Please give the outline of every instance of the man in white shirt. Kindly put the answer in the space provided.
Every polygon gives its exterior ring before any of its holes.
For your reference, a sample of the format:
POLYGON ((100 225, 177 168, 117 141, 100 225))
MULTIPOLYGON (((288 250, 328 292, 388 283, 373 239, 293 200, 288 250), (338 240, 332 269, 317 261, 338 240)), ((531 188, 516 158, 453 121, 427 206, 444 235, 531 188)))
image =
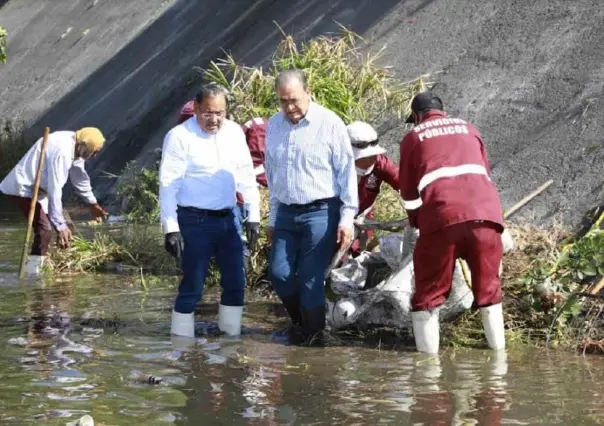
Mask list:
POLYGON ((229 335, 240 335, 243 308, 245 279, 243 260, 243 244, 236 228, 233 213, 236 202, 236 191, 242 192, 249 214, 245 229, 251 250, 257 242, 260 218, 259 197, 252 161, 241 126, 226 118, 227 106, 226 90, 217 84, 207 84, 197 93, 194 104, 195 115, 171 130, 164 139, 160 172, 160 207, 166 250, 182 261, 183 274, 172 314, 172 335, 194 338, 194 309, 201 297, 211 258, 214 257, 220 271, 222 292, 219 310, 219 329, 229 335))
MULTIPOLYGON (((69 131, 58 131, 49 134, 41 176, 40 186, 33 224, 34 239, 26 267, 26 274, 35 275, 39 273, 52 239, 52 228, 57 229, 59 244, 62 248, 69 246, 72 236, 63 214, 62 200, 63 188, 69 178, 79 196, 89 203, 91 213, 95 218, 104 217, 108 214, 98 203, 92 192, 89 177, 84 167, 84 162, 102 149, 105 139, 100 130, 93 127, 86 127, 75 132, 69 131)), ((0 192, 7 194, 27 218, 29 213, 37 169, 39 164, 42 141, 41 137, 21 159, 0 184, 0 192)))
POLYGON ((345 124, 335 113, 312 101, 304 73, 299 70, 289 70, 281 73, 276 80, 276 90, 280 99, 282 111, 272 116, 267 125, 265 166, 270 194, 270 207, 268 237, 272 244, 268 268, 269 278, 292 320, 292 332, 290 337, 294 342, 299 336, 307 343, 320 335, 325 326, 324 275, 337 246, 349 246, 352 237, 354 217, 358 209, 357 182, 353 152, 345 124))

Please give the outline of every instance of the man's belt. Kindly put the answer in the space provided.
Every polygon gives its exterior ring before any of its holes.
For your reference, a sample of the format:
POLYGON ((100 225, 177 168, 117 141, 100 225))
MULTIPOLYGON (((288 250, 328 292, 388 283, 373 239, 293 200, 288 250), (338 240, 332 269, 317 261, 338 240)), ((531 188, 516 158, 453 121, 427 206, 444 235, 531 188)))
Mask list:
POLYGON ((211 210, 209 209, 202 209, 190 206, 178 206, 180 209, 194 213, 204 215, 218 217, 223 217, 227 216, 232 213, 232 209, 211 210))
POLYGON ((335 196, 330 198, 318 199, 306 204, 287 204, 286 206, 290 208, 300 210, 298 209, 303 209, 316 208, 321 207, 327 204, 331 201, 335 199, 335 196))

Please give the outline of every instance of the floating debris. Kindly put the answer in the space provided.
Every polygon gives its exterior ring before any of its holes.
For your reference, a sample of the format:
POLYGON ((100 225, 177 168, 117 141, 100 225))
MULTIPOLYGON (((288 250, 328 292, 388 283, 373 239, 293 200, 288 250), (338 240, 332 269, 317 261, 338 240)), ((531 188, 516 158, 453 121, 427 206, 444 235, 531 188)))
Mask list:
POLYGON ((19 338, 13 338, 9 339, 8 344, 18 346, 26 346, 29 342, 26 338, 22 337, 17 337, 19 338))
POLYGON ((132 370, 128 376, 129 380, 141 383, 144 383, 153 385, 157 385, 163 382, 162 378, 147 374, 145 374, 137 370, 132 370))

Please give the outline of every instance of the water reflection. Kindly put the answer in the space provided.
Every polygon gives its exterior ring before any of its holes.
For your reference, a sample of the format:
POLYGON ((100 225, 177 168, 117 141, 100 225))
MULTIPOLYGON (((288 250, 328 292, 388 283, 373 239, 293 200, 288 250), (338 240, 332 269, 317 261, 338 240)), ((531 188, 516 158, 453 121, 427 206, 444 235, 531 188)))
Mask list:
MULTIPOLYGON (((604 359, 582 358, 561 352, 527 351, 496 354, 491 351, 466 350, 444 351, 438 358, 409 351, 347 346, 329 346, 325 348, 298 348, 270 340, 269 333, 280 327, 269 312, 270 304, 250 300, 245 323, 254 325, 243 337, 235 339, 206 335, 191 346, 175 346, 168 333, 173 288, 162 288, 143 294, 122 277, 105 275, 73 278, 0 288, 0 343, 5 349, 0 355, 0 424, 65 424, 84 414, 92 414, 98 424, 124 424, 333 425, 402 424, 421 425, 596 424, 604 418, 601 384, 604 379, 604 359), (149 374, 163 377, 161 385, 150 385, 143 379, 149 374), (267 324, 260 323, 263 316, 268 316, 267 324)), ((212 330, 216 310, 202 309, 199 329, 212 330)))

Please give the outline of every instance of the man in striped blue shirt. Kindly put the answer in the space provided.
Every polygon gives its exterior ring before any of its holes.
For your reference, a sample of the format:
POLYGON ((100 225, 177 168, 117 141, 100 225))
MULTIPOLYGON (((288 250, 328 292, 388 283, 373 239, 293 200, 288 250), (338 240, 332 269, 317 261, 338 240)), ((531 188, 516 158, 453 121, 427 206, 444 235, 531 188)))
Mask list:
POLYGON ((267 234, 271 247, 268 270, 269 278, 290 316, 294 327, 306 341, 311 340, 325 328, 324 275, 338 244, 347 247, 352 239, 354 217, 358 209, 357 183, 353 153, 345 124, 335 113, 312 101, 310 91, 303 71, 293 69, 280 73, 276 80, 276 90, 279 96, 282 110, 270 118, 267 128, 265 166, 270 194, 269 226, 267 234))

